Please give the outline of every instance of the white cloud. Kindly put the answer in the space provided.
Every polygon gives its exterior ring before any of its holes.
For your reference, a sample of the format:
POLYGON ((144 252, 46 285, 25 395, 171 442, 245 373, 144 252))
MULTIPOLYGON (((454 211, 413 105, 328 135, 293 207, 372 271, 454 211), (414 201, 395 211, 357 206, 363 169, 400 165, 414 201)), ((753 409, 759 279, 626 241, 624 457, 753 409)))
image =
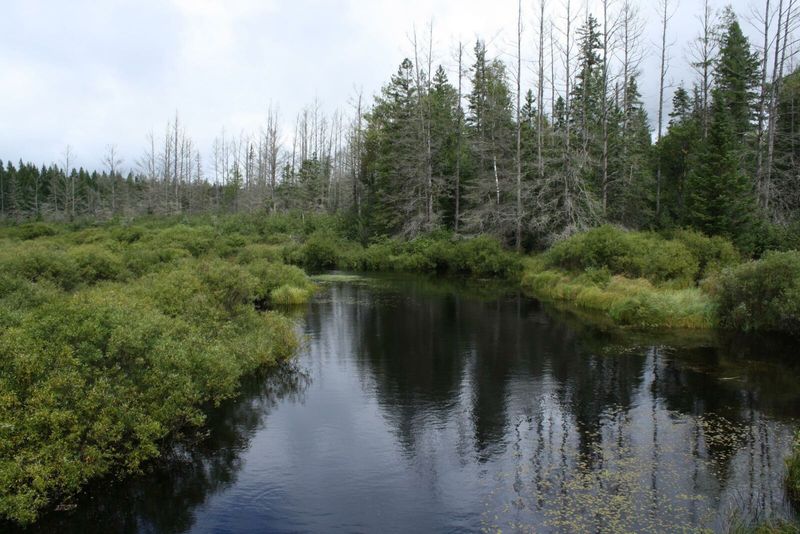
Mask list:
MULTIPOLYGON (((292 129, 294 113, 318 96, 328 110, 346 108, 355 88, 362 87, 367 96, 376 93, 405 56, 413 54, 408 37, 415 25, 420 42, 426 42, 427 24, 433 20, 435 61, 447 63, 452 74, 454 43, 462 39, 470 52, 477 35, 486 39, 495 55, 512 52, 517 4, 515 0, 300 0, 115 0, 104 1, 6 0, 3 10, 4 18, 0 41, 0 157, 45 162, 57 160, 66 143, 72 145, 84 166, 97 166, 107 143, 117 143, 129 164, 136 160, 149 129, 158 134, 178 109, 183 123, 202 150, 209 150, 214 136, 224 127, 230 133, 257 128, 271 102, 280 104, 285 131, 292 129)), ((672 24, 671 79, 691 78, 683 50, 697 30, 695 1, 684 0, 672 24)), ((657 55, 653 53, 646 60, 641 88, 653 116, 657 91, 657 55)), ((534 55, 534 2, 524 2, 527 60, 534 55)), ((641 11, 647 22, 646 45, 653 45, 658 32, 656 13, 648 1, 641 0, 641 11)), ((749 13, 748 0, 735 0, 734 5, 742 15, 749 13)), ((523 79, 528 84, 534 79, 530 65, 523 79)), ((548 0, 552 10, 561 9, 559 0, 548 0)))

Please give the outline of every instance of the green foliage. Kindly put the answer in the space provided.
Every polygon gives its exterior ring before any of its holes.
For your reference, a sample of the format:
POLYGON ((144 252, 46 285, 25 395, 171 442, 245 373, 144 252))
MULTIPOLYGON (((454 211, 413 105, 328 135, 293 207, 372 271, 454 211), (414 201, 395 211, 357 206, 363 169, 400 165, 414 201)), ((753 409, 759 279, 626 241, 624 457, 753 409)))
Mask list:
POLYGON ((29 240, 36 239, 40 237, 55 236, 59 231, 52 225, 40 222, 35 222, 21 225, 17 228, 15 233, 17 238, 24 240, 29 240))
POLYGON ((330 230, 317 230, 308 237, 300 250, 298 259, 301 264, 314 271, 317 271, 334 268, 337 264, 339 256, 339 251, 337 244, 339 241, 338 237, 330 230))
POLYGON ((784 332, 800 336, 800 251, 768 252, 762 259, 749 262, 727 270, 721 278, 719 292, 719 311, 721 324, 726 327, 748 331, 759 330, 784 332))
POLYGON ((733 244, 728 240, 720 236, 709 237, 699 232, 692 230, 679 230, 671 233, 671 238, 678 241, 688 249, 698 261, 699 267, 699 279, 719 272, 725 268, 737 265, 741 260, 740 256, 733 244))
POLYGON ((711 298, 698 288, 676 289, 665 287, 656 287, 644 279, 630 279, 619 275, 611 276, 607 269, 592 268, 578 274, 548 268, 542 259, 527 261, 522 280, 523 289, 544 300, 569 303, 577 309, 601 315, 606 320, 617 326, 643 328, 709 328, 715 325, 715 307, 711 298))
POLYGON ((312 294, 312 291, 305 289, 289 285, 282 285, 270 292, 270 299, 273 304, 280 305, 293 305, 304 304, 308 302, 312 294))
POLYGON ((95 283, 102 280, 113 280, 125 278, 125 267, 122 259, 120 255, 111 251, 104 247, 97 245, 81 245, 70 249, 66 253, 75 263, 77 270, 77 276, 82 283, 95 283))
POLYGON ((786 482, 788 491, 790 495, 795 501, 800 502, 800 432, 798 432, 795 438, 791 455, 787 460, 787 478, 786 482))
POLYGON ((105 475, 137 472, 146 461, 158 456, 164 440, 204 421, 201 405, 234 395, 241 377, 261 366, 271 365, 290 356, 298 345, 292 323, 283 314, 258 312, 254 305, 261 297, 292 304, 309 298, 315 287, 299 268, 276 263, 277 252, 253 241, 258 235, 233 232, 222 236, 213 226, 185 224, 171 227, 151 222, 137 228, 110 226, 42 234, 35 240, 5 239, 0 254, 0 516, 24 523, 33 522, 41 509, 76 492, 91 479, 105 475))
POLYGON ((750 232, 754 210, 753 186, 748 177, 740 168, 739 159, 739 142, 727 109, 724 93, 715 89, 711 114, 711 122, 707 138, 699 143, 693 155, 692 168, 687 177, 687 220, 693 227, 709 235, 720 235, 733 240, 741 246, 752 245, 750 232))
POLYGON ((545 255, 545 260, 548 266, 561 268, 570 271, 582 271, 588 269, 607 269, 611 274, 622 275, 633 278, 645 278, 654 283, 668 283, 674 286, 690 287, 700 272, 700 263, 691 250, 680 241, 664 239, 656 234, 634 232, 630 232, 606 225, 574 236, 555 244, 545 255))

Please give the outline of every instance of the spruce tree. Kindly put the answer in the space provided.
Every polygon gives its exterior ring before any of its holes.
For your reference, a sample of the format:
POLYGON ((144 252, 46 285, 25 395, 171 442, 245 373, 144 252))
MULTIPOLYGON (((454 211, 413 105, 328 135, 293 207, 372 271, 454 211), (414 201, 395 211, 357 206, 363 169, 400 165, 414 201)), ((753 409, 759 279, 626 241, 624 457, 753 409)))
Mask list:
POLYGON ((724 99, 726 108, 730 115, 732 130, 739 140, 754 129, 753 119, 756 111, 757 98, 756 89, 759 83, 759 61, 758 54, 752 50, 748 39, 743 33, 735 14, 729 6, 725 12, 724 18, 723 31, 720 36, 719 51, 715 67, 715 75, 716 89, 720 91, 724 99))
POLYGON ((688 176, 687 219, 692 226, 709 235, 722 235, 743 244, 752 219, 754 208, 753 190, 749 178, 740 170, 737 160, 737 141, 732 119, 729 114, 729 105, 721 89, 715 89, 712 93, 711 119, 707 138, 699 143, 690 162, 690 171, 688 176))

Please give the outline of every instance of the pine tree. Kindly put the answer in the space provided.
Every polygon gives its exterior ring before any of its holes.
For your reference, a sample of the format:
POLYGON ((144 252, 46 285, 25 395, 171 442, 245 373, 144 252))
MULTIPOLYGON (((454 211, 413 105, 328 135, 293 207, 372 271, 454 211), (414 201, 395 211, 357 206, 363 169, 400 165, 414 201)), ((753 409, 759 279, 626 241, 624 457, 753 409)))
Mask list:
POLYGON ((736 151, 737 144, 733 121, 729 114, 730 105, 725 99, 724 92, 720 89, 715 89, 712 93, 712 106, 708 136, 704 141, 700 142, 690 161, 690 169, 687 182, 688 195, 687 200, 687 219, 692 226, 709 235, 720 235, 733 239, 740 244, 744 242, 751 222, 754 208, 753 188, 748 178, 739 168, 736 151))
POLYGON ((734 12, 729 6, 724 15, 723 31, 720 37, 719 52, 715 67, 715 75, 716 89, 722 93, 731 119, 731 125, 734 133, 740 140, 754 129, 754 119, 757 106, 757 89, 759 82, 759 69, 760 65, 758 54, 752 50, 748 39, 744 35, 734 12))
POLYGON ((662 209, 657 224, 666 227, 684 224, 685 220, 686 194, 686 184, 693 152, 702 140, 702 117, 695 105, 696 100, 680 85, 676 90, 672 102, 672 110, 667 131, 656 148, 656 157, 659 159, 662 171, 662 209))
POLYGON ((515 225, 514 210, 508 199, 511 187, 512 149, 514 142, 514 125, 510 91, 505 66, 499 59, 487 60, 484 42, 478 41, 475 47, 475 62, 472 69, 472 91, 468 97, 468 113, 466 122, 469 129, 475 161, 475 176, 469 192, 469 205, 464 211, 464 221, 471 231, 492 233, 501 238, 509 237, 515 225))
POLYGON ((417 97, 413 64, 409 59, 405 59, 389 83, 382 90, 372 111, 367 115, 365 170, 368 211, 365 215, 367 224, 373 231, 380 234, 414 233, 420 228, 420 219, 425 217, 425 206, 424 193, 419 180, 423 173, 423 152, 420 148, 417 108, 419 101, 417 97))

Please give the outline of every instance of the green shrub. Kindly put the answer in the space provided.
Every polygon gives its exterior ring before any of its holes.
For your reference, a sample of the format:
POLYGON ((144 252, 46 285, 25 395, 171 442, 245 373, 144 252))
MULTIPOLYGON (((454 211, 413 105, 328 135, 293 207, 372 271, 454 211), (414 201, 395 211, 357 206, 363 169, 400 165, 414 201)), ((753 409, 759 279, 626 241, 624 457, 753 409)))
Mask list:
POLYGON ((116 240, 122 243, 130 244, 140 240, 147 234, 147 230, 138 226, 126 226, 124 227, 116 227, 111 230, 111 236, 116 240))
POLYGON ((247 266, 248 271, 254 280, 254 299, 263 301, 271 298, 273 291, 282 286, 289 286, 303 290, 311 293, 314 289, 314 285, 303 270, 297 267, 280 263, 259 262, 255 262, 247 266))
POLYGON ((273 289, 270 294, 270 299, 273 304, 282 305, 295 305, 307 303, 311 297, 312 293, 310 290, 285 284, 273 289))
POLYGON ((657 287, 645 279, 631 279, 618 275, 608 277, 608 272, 601 269, 590 269, 578 274, 560 270, 548 269, 544 260, 540 258, 527 259, 521 281, 523 289, 540 299, 567 303, 578 309, 603 314, 603 320, 621 326, 644 328, 709 328, 715 325, 715 307, 711 298, 698 288, 681 288, 657 287))
POLYGON ((800 503, 800 432, 798 432, 795 438, 791 455, 787 460, 787 476, 786 483, 789 494, 796 502, 800 503))
POLYGON ((725 327, 747 331, 761 330, 768 331, 780 331, 800 336, 800 252, 769 252, 760 260, 748 262, 725 271, 720 280, 718 297, 720 322, 725 327))
POLYGON ((457 259, 454 266, 454 271, 481 276, 516 277, 521 271, 522 265, 518 255, 504 250, 501 245, 496 239, 486 236, 481 236, 465 241, 459 242, 456 248, 457 259))
POLYGON ((120 256, 98 245, 81 245, 70 249, 67 253, 77 266, 77 275, 81 283, 91 284, 103 280, 112 280, 122 278, 125 270, 123 262, 120 256))
POLYGON ((611 273, 635 278, 642 277, 656 283, 668 283, 674 287, 687 287, 693 285, 700 269, 700 262, 681 241, 664 239, 656 234, 637 232, 629 232, 607 225, 574 236, 556 244, 545 255, 545 262, 552 267, 557 267, 571 271, 584 271, 588 269, 606 269, 611 273))
POLYGON ((244 246, 238 251, 237 260, 240 264, 250 264, 256 261, 278 262, 282 261, 283 256, 283 252, 280 246, 257 243, 252 243, 244 246))
POLYGON ((316 271, 335 268, 338 262, 339 256, 339 240, 335 234, 328 230, 319 230, 310 235, 302 246, 299 252, 299 259, 302 264, 311 270, 316 271))
POLYGON ((740 256, 732 242, 720 236, 709 237, 699 232, 692 230, 680 230, 673 233, 672 237, 682 243, 693 255, 697 259, 699 266, 699 278, 704 278, 715 274, 725 268, 737 265, 741 260, 740 256))
POLYGON ((59 248, 43 243, 38 243, 7 249, 0 252, 0 272, 13 274, 24 278, 32 282, 36 282, 46 280, 54 283, 64 289, 73 289, 80 281, 78 266, 72 257, 59 248))
POLYGON ((58 230, 52 225, 40 222, 36 222, 32 223, 28 223, 21 225, 17 228, 15 233, 18 238, 22 240, 33 240, 41 237, 54 236, 58 234, 58 230))
POLYGON ((125 249, 122 255, 125 267, 133 273, 139 276, 162 268, 166 265, 173 264, 177 261, 190 256, 189 251, 183 248, 167 247, 160 247, 147 243, 137 242, 125 249))
POLYGON ((204 225, 194 227, 180 224, 162 230, 148 237, 147 242, 155 248, 160 249, 174 248, 183 249, 189 252, 193 257, 198 257, 212 249, 219 237, 219 235, 213 227, 204 225))

